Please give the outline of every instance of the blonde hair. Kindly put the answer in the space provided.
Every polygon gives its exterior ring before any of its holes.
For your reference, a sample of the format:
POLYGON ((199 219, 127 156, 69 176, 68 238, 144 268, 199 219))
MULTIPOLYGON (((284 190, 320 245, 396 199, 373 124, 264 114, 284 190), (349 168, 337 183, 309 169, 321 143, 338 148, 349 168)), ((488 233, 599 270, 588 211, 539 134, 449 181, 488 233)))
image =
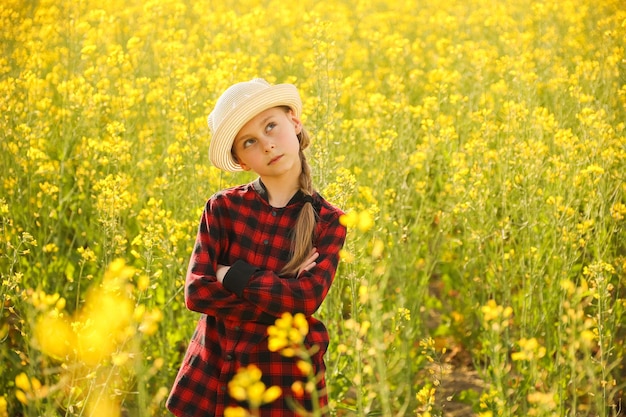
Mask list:
MULTIPOLYGON (((305 202, 299 213, 295 226, 291 232, 291 258, 287 264, 282 269, 281 274, 288 275, 296 275, 301 265, 309 256, 313 248, 313 243, 317 219, 313 204, 305 202)), ((310 145, 310 138, 303 126, 301 131, 297 136, 300 143, 300 149, 299 153, 301 164, 301 171, 299 178, 300 191, 306 196, 312 196, 314 191, 311 170, 303 151, 310 145)))

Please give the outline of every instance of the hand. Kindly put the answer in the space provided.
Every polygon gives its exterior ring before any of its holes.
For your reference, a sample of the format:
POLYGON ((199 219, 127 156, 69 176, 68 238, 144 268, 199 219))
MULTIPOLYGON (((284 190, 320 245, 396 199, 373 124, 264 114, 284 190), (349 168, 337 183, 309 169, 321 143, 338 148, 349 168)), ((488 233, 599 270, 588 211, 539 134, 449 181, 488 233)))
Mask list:
POLYGON ((216 273, 216 278, 218 282, 223 283, 223 280, 227 272, 229 271, 230 267, 231 266, 227 266, 219 264, 218 265, 216 273))
POLYGON ((316 248, 313 248, 309 256, 306 260, 304 260, 299 269, 298 272, 297 276, 299 277, 302 272, 311 270, 316 264, 315 260, 319 257, 319 253, 317 252, 316 248))

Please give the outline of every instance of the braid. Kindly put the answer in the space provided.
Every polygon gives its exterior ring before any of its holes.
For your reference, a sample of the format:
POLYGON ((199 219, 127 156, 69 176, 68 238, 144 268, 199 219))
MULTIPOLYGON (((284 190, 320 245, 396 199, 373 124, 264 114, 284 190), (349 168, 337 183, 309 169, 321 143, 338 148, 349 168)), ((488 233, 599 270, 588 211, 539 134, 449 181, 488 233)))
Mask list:
MULTIPOLYGON (((316 214, 312 204, 304 204, 300 212, 291 236, 292 244, 292 255, 290 260, 284 267, 281 273, 293 275, 297 274, 299 268, 304 260, 309 256, 313 246, 313 242, 316 223, 316 214)), ((308 134, 303 128, 301 132, 298 136, 300 143, 300 150, 299 154, 301 162, 301 172, 299 176, 300 189, 306 196, 311 196, 314 191, 311 170, 303 150, 307 148, 310 142, 308 134)))

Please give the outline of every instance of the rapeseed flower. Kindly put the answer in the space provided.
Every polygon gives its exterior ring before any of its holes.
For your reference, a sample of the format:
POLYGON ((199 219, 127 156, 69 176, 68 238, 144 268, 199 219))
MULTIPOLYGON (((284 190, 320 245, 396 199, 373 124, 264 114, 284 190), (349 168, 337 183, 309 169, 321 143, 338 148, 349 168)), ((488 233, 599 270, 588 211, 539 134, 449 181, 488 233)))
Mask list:
POLYGON ((539 359, 545 356, 546 352, 546 348, 544 346, 540 346, 536 338, 529 338, 531 339, 522 338, 517 342, 521 349, 519 352, 515 352, 511 353, 511 359, 514 361, 530 361, 539 359))
POLYGON ((340 223, 348 228, 352 228, 356 227, 362 232, 366 232, 372 228, 374 224, 373 218, 369 211, 365 210, 360 212, 351 211, 345 214, 340 217, 340 223))
POLYGON ((34 377, 29 377, 23 372, 15 376, 15 396, 22 404, 26 404, 30 401, 34 401, 43 398, 47 395, 48 388, 42 385, 38 379, 34 377))
POLYGON ((7 401, 5 396, 3 395, 1 396, 0 397, 0 417, 8 417, 7 405, 7 401))
MULTIPOLYGON (((234 377, 228 384, 229 394, 238 401, 246 401, 251 410, 256 410, 261 406, 273 402, 282 395, 282 391, 280 387, 276 386, 268 387, 261 381, 262 374, 259 368, 254 365, 249 365, 239 369, 234 377)), ((231 410, 228 415, 240 415, 238 410, 231 410)))
POLYGON ((303 342, 309 330, 308 322, 303 313, 296 313, 295 315, 285 312, 276 320, 274 325, 268 327, 268 347, 270 351, 276 352, 280 352, 283 356, 290 357, 297 355, 303 348, 303 342))
POLYGON ((495 332, 499 332, 510 325, 510 319, 513 313, 513 309, 509 306, 505 307, 496 303, 495 300, 492 299, 487 302, 488 303, 480 308, 483 315, 483 326, 495 332))
POLYGON ((62 314, 57 311, 42 314, 37 320, 34 331, 34 336, 38 343, 38 348, 45 354, 60 361, 67 359, 74 351, 76 344, 76 336, 71 326, 70 320, 62 314))

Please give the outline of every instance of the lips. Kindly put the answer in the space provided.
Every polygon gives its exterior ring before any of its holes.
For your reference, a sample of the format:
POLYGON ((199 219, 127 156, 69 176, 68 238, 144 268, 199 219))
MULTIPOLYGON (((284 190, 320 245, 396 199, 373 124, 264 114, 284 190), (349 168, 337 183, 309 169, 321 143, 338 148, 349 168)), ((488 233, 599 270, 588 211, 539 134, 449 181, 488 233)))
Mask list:
POLYGON ((271 161, 267 164, 270 165, 271 165, 275 163, 280 160, 283 156, 284 155, 280 155, 278 156, 277 156, 270 160, 271 161))

